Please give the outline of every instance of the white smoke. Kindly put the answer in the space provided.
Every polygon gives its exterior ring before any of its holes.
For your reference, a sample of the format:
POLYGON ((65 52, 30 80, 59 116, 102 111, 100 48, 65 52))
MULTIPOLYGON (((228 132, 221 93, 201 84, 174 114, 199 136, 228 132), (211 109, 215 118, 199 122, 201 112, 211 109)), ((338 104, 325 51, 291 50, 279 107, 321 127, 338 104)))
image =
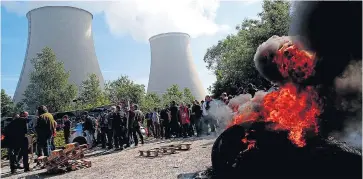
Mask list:
POLYGON ((83 1, 69 2, 35 1, 30 2, 8 1, 2 2, 2 6, 4 6, 7 11, 16 13, 20 15, 24 15, 30 10, 44 6, 72 6, 81 8, 89 11, 94 14, 103 13, 111 33, 117 36, 123 36, 129 34, 136 40, 142 41, 146 41, 152 36, 160 33, 173 32, 183 32, 188 33, 192 37, 196 37, 204 35, 213 35, 218 32, 225 31, 226 33, 229 29, 229 26, 215 23, 216 13, 220 3, 218 0, 184 0, 180 1, 168 0, 123 0, 121 1, 84 2, 83 1))
POLYGON ((358 148, 362 148, 362 61, 351 61, 344 71, 342 76, 335 79, 335 89, 339 96, 340 97, 336 104, 338 109, 349 113, 354 115, 346 115, 344 130, 340 132, 335 132, 331 135, 342 141, 346 142, 350 145, 358 148))
POLYGON ((335 88, 338 93, 341 94, 356 92, 361 93, 362 91, 362 61, 351 61, 349 65, 346 68, 342 76, 335 79, 335 88))
MULTIPOLYGON (((339 140, 342 141, 346 142, 348 145, 361 149, 362 145, 362 121, 360 120, 352 120, 354 121, 349 121, 345 124, 344 129, 342 132, 336 132, 331 135, 333 136, 339 140)), ((362 117, 362 112, 358 113, 356 117, 362 117)))
POLYGON ((213 103, 211 103, 209 113, 217 122, 219 128, 218 132, 223 132, 227 127, 227 126, 231 124, 235 115, 242 114, 249 114, 249 113, 258 111, 260 109, 262 101, 267 92, 261 91, 257 91, 254 96, 253 99, 251 94, 242 94, 230 100, 228 105, 226 105, 223 101, 217 100, 213 100, 213 103), (234 111, 234 109, 238 109, 238 111, 234 111))
POLYGON ((223 101, 219 100, 213 100, 212 104, 211 102, 210 104, 210 108, 208 112, 214 120, 216 120, 218 128, 217 132, 220 133, 224 131, 224 130, 231 121, 233 117, 233 113, 232 109, 227 106, 223 101))

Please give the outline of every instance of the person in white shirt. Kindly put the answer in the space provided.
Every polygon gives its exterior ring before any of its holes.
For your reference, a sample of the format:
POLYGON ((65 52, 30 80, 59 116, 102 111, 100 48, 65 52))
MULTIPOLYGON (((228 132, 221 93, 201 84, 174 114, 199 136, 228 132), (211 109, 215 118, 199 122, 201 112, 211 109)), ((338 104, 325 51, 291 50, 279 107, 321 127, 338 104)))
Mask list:
POLYGON ((215 132, 215 123, 212 115, 209 114, 210 106, 213 102, 212 98, 208 95, 205 98, 205 102, 203 104, 202 111, 203 115, 203 119, 204 123, 202 128, 205 133, 206 131, 207 135, 209 135, 209 131, 208 126, 209 125, 211 132, 215 132))

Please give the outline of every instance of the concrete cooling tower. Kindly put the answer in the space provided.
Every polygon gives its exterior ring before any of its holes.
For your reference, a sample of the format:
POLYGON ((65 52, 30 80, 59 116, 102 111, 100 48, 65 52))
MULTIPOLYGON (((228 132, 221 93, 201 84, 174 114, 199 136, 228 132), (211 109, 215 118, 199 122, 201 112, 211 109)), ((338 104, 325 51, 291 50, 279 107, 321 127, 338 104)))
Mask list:
POLYGON ((89 74, 95 73, 99 78, 101 87, 103 88, 104 82, 97 59, 95 51, 92 33, 92 23, 93 15, 89 12, 82 9, 72 7, 60 6, 48 6, 31 10, 27 13, 28 23, 28 40, 26 53, 19 81, 14 96, 14 102, 20 102, 23 98, 24 92, 29 84, 30 74, 33 70, 33 66, 30 61, 45 47, 49 47, 53 50, 58 60, 63 62, 66 71, 70 71, 70 75, 69 82, 79 86, 83 80, 87 79, 89 74))
POLYGON ((194 64, 191 52, 190 41, 190 35, 183 33, 165 33, 154 36, 149 39, 150 43, 151 55, 151 63, 149 79, 148 86, 148 92, 154 92, 160 95, 166 92, 167 88, 174 84, 178 85, 180 89, 189 88, 196 99, 200 100, 204 99, 205 91, 199 78, 194 64))

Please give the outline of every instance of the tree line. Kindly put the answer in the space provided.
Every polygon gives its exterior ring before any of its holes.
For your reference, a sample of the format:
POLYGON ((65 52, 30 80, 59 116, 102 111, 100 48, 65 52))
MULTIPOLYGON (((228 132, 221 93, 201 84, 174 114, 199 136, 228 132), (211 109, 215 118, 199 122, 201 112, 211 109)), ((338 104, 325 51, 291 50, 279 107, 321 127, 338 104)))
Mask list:
POLYGON ((123 102, 129 101, 132 103, 139 104, 142 110, 146 111, 150 111, 154 109, 163 107, 172 101, 190 103, 195 100, 189 88, 181 89, 176 85, 171 85, 161 97, 155 93, 145 93, 145 85, 134 83, 128 76, 122 75, 116 80, 106 82, 104 89, 101 87, 100 82, 96 74, 89 74, 88 79, 84 80, 79 87, 68 82, 70 72, 65 70, 62 62, 58 61, 52 49, 46 47, 30 61, 34 67, 30 75, 30 83, 24 93, 24 99, 17 104, 13 103, 10 96, 6 94, 4 89, 1 90, 1 112, 2 116, 9 116, 13 113, 23 110, 27 110, 32 114, 34 114, 37 106, 45 104, 50 112, 60 112, 91 109, 102 106, 113 105, 123 102))
POLYGON ((269 89, 272 84, 261 76, 255 68, 253 58, 258 46, 267 40, 273 35, 282 36, 288 35, 290 20, 290 2, 286 1, 270 1, 264 0, 262 6, 262 12, 258 14, 259 19, 244 19, 241 24, 236 25, 236 33, 229 35, 208 49, 204 57, 204 62, 206 63, 209 70, 213 71, 216 76, 216 81, 209 89, 214 96, 218 96, 225 92, 232 95, 237 95, 243 91, 250 83, 256 86, 260 90, 269 89))

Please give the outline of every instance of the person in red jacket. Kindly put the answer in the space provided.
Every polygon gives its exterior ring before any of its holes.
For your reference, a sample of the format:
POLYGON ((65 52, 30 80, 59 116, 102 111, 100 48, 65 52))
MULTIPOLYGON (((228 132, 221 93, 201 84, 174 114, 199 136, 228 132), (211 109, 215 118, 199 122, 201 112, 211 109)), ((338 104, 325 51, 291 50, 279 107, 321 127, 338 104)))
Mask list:
POLYGON ((181 103, 180 106, 179 112, 180 118, 180 122, 182 126, 182 135, 185 139, 187 136, 189 135, 187 135, 190 123, 190 112, 188 107, 183 103, 181 103))

